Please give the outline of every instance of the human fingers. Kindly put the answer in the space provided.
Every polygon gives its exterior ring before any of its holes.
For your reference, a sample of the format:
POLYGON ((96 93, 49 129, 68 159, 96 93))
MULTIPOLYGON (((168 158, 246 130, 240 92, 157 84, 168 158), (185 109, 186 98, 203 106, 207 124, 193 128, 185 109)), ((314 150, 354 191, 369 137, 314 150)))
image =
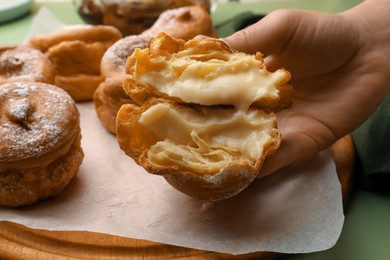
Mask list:
POLYGON ((261 178, 271 174, 282 168, 286 167, 292 163, 305 159, 323 149, 314 139, 302 133, 299 135, 294 135, 288 136, 284 138, 282 143, 277 152, 266 159, 257 177, 257 178, 261 178))
POLYGON ((295 33, 301 19, 302 11, 284 10, 278 10, 271 13, 256 23, 249 26, 223 39, 232 47, 232 48, 242 52, 254 54, 258 51, 262 52, 266 56, 271 54, 280 52, 283 47, 293 35, 295 33))
POLYGON ((198 41, 208 39, 212 38, 212 37, 204 35, 198 35, 193 38, 195 40, 200 40, 198 41))
POLYGON ((292 163, 305 159, 319 152, 328 146, 323 143, 317 141, 315 137, 306 134, 302 132, 300 133, 293 133, 283 137, 283 141, 277 152, 266 159, 257 177, 257 178, 261 178, 271 174, 282 168, 286 167, 292 163))

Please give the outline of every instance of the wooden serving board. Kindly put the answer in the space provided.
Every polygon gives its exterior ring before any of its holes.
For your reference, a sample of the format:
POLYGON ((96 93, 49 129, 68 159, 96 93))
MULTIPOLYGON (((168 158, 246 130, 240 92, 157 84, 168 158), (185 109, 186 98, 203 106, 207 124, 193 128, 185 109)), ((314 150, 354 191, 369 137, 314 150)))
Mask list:
MULTIPOLYGON (((0 259, 100 259, 175 259, 179 258, 194 259, 228 259, 232 257, 231 255, 186 248, 142 240, 122 237, 98 233, 79 231, 52 231, 33 229, 11 222, 0 222, 0 259)), ((344 204, 345 205, 350 195, 352 184, 354 169, 355 152, 351 136, 348 135, 337 142, 331 147, 342 189, 344 204)), ((275 259, 282 255, 270 252, 258 252, 239 256, 234 256, 234 259, 275 259)))

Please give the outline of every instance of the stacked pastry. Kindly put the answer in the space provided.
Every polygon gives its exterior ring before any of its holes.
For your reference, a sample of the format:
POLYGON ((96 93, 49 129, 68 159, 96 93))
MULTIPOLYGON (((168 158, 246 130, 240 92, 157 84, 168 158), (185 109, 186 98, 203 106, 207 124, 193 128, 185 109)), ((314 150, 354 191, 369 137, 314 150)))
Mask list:
POLYGON ((119 29, 125 36, 132 35, 137 35, 148 29, 152 26, 162 13, 168 10, 175 9, 186 6, 191 6, 195 5, 203 8, 207 13, 210 9, 210 0, 171 0, 157 1, 129 0, 125 1, 119 0, 104 1, 88 0, 83 0, 78 9, 78 13, 87 21, 94 24, 103 24, 113 26, 119 29))
POLYGON ((123 89, 135 104, 124 104, 118 112, 116 121, 117 129, 117 138, 121 148, 132 158, 149 172, 163 176, 173 187, 190 196, 206 200, 221 200, 235 195, 244 189, 253 181, 260 170, 265 158, 277 150, 281 141, 281 135, 277 127, 275 111, 290 107, 292 100, 293 88, 288 83, 291 74, 282 68, 274 72, 267 71, 261 54, 251 55, 235 52, 224 42, 216 39, 194 40, 185 41, 176 39, 162 33, 151 42, 150 48, 136 49, 126 63, 126 76, 123 89))
POLYGON ((0 205, 14 207, 30 205, 44 199, 58 195, 70 182, 76 175, 83 160, 84 156, 81 146, 81 136, 79 118, 79 112, 73 99, 68 93, 55 85, 56 69, 50 57, 39 50, 29 46, 20 45, 0 48, 0 205))
POLYGON ((198 34, 215 35, 209 14, 201 7, 195 6, 167 11, 150 30, 142 34, 123 39, 119 30, 111 26, 101 25, 93 26, 89 25, 73 26, 52 33, 31 38, 27 45, 0 48, 0 205, 13 207, 33 204, 40 200, 57 195, 67 186, 77 173, 83 159, 83 151, 80 145, 79 113, 74 102, 90 100, 99 84, 102 83, 95 95, 96 106, 99 115, 106 124, 107 128, 115 132, 115 118, 120 105, 133 101, 123 91, 122 84, 126 59, 131 55, 134 49, 146 47, 159 32, 165 30, 180 38, 191 38, 198 34))
POLYGON ((40 200, 57 195, 66 187, 77 173, 84 157, 80 142, 81 136, 79 124, 79 113, 73 99, 63 90, 55 86, 46 83, 14 81, 7 83, 0 84, 0 205, 12 207, 30 205, 40 200))
POLYGON ((108 48, 117 41, 122 38, 122 34, 115 28, 111 26, 101 26, 82 25, 78 26, 71 26, 50 34, 36 36, 30 39, 28 43, 29 46, 38 50, 45 54, 54 66, 54 84, 69 93, 75 101, 82 101, 91 100, 94 92, 98 86, 104 79, 100 71, 100 66, 103 55, 108 48))

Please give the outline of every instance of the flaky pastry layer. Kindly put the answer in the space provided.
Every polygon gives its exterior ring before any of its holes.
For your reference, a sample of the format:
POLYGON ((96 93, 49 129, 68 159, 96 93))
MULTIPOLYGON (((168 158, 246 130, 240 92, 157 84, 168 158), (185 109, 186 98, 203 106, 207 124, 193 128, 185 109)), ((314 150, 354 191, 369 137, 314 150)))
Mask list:
POLYGON ((179 102, 192 103, 203 105, 231 105, 244 110, 252 106, 277 110, 291 106, 292 87, 287 83, 291 77, 289 72, 283 69, 273 72, 267 71, 261 54, 251 55, 233 51, 225 42, 215 39, 185 41, 172 38, 166 34, 162 33, 151 42, 150 48, 136 49, 128 59, 126 65, 126 77, 124 83, 124 90, 136 103, 142 104, 151 97, 161 97, 179 102))
POLYGON ((185 186, 186 193, 198 198, 216 200, 232 196, 247 186, 256 176, 266 156, 273 153, 280 145, 280 134, 276 126, 276 118, 274 113, 251 108, 247 113, 230 107, 219 107, 185 106, 164 100, 154 99, 140 107, 132 104, 123 105, 117 114, 117 137, 120 145, 123 150, 150 173, 162 175, 182 191, 185 186), (199 184, 189 183, 180 183, 183 177, 187 178, 198 179, 199 184), (233 188, 229 185, 223 188, 226 183, 236 183, 233 188), (211 187, 216 190, 210 192, 211 187), (236 173, 231 173, 233 168, 236 173), (204 192, 205 187, 209 192, 204 192))
POLYGON ((161 32, 165 32, 173 37, 187 40, 191 39, 199 34, 212 37, 216 36, 210 15, 205 9, 199 6, 184 6, 186 7, 177 8, 163 12, 151 28, 138 35, 133 35, 125 37, 118 41, 108 48, 103 56, 101 64, 101 71, 104 81, 99 85, 94 94, 93 98, 95 103, 97 114, 104 127, 114 134, 116 133, 115 121, 116 115, 121 105, 127 103, 133 103, 130 97, 126 95, 122 87, 122 82, 125 76, 125 66, 127 58, 132 55, 133 51, 137 48, 142 49, 147 48, 152 40, 161 32))
POLYGON ((281 134, 277 128, 275 112, 288 107, 292 104, 293 87, 287 83, 291 77, 289 72, 283 69, 270 72, 266 68, 261 54, 251 55, 234 51, 223 41, 214 39, 194 40, 185 41, 176 39, 162 32, 151 43, 150 48, 136 49, 128 59, 126 65, 126 77, 123 85, 125 93, 136 103, 123 105, 117 115, 116 125, 118 143, 125 152, 150 173, 161 175, 176 189, 192 197, 207 200, 219 200, 228 198, 237 194, 248 186, 258 174, 265 159, 279 148, 281 141, 281 134))

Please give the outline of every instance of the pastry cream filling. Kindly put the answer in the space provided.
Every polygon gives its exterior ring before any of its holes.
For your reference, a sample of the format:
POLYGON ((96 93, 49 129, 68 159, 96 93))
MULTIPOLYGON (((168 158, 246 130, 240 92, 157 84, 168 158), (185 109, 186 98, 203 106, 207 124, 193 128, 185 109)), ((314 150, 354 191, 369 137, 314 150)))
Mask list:
POLYGON ((263 155, 263 145, 272 142, 272 139, 279 133, 274 124, 275 118, 274 113, 266 113, 260 110, 254 110, 246 113, 240 110, 226 109, 208 108, 201 111, 190 109, 178 109, 165 103, 160 103, 151 107, 140 116, 139 123, 151 130, 160 140, 148 150, 148 157, 151 164, 163 166, 172 165, 178 165, 186 169, 194 170, 203 172, 213 172, 218 171, 233 161, 241 160, 248 160, 253 163, 263 155))
POLYGON ((278 70, 272 73, 262 68, 262 63, 252 56, 241 54, 236 54, 231 56, 211 54, 205 56, 191 55, 183 56, 176 52, 168 61, 164 59, 157 59, 148 61, 154 63, 155 70, 143 70, 143 61, 138 60, 138 80, 145 84, 154 86, 157 90, 170 96, 177 97, 188 103, 195 103, 203 105, 218 105, 222 104, 229 105, 245 110, 254 102, 261 98, 268 98, 275 99, 278 95, 277 84, 285 77, 287 72, 282 70, 278 70), (165 66, 155 66, 161 63, 165 63, 165 66))

